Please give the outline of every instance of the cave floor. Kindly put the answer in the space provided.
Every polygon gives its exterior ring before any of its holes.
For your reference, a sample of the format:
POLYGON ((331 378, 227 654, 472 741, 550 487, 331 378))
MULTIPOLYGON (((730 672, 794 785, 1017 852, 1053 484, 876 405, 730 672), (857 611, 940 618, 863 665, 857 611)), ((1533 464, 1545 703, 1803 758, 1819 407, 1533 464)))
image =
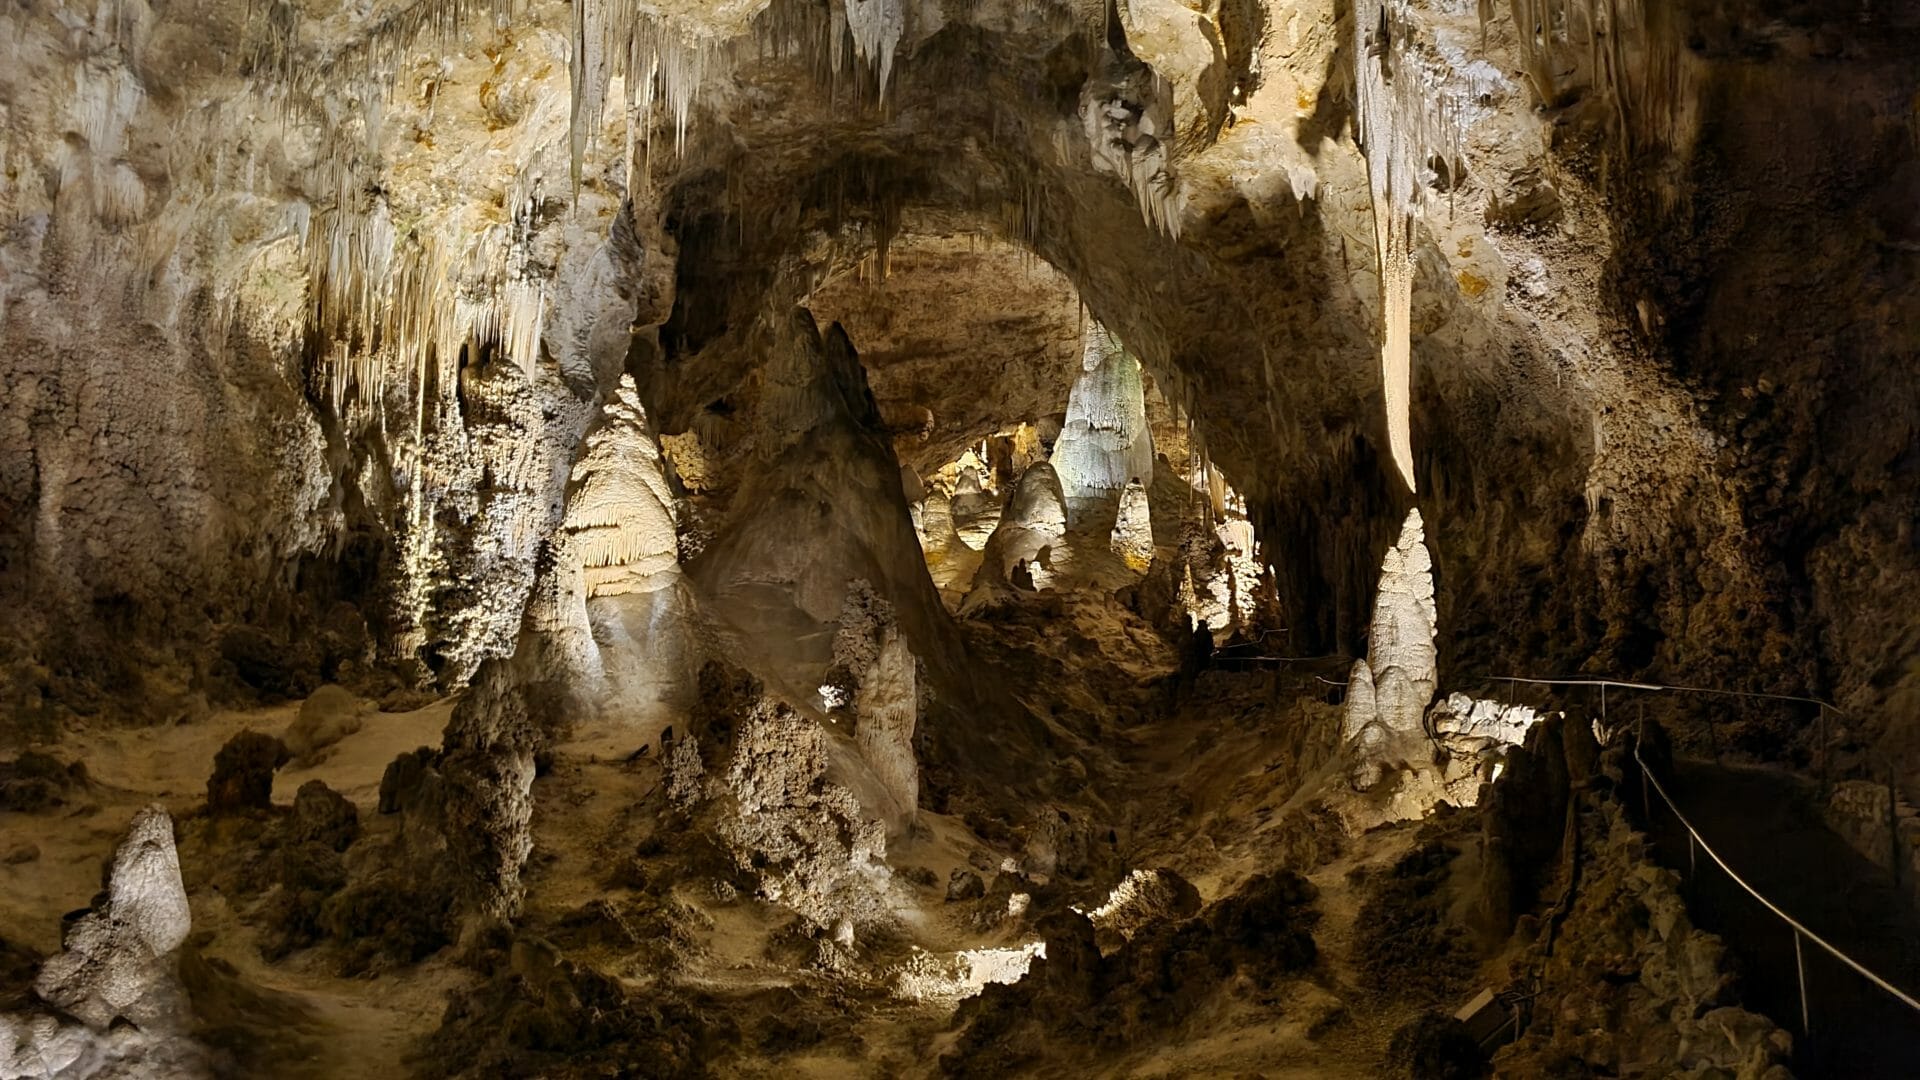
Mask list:
MULTIPOLYGON (((982 917, 982 902, 949 903, 944 886, 954 870, 1020 854, 1007 838, 985 839, 977 817, 923 811, 919 827, 890 846, 898 932, 862 943, 852 964, 822 966, 784 908, 748 897, 721 896, 699 879, 675 882, 666 940, 638 941, 582 931, 590 913, 641 895, 636 883, 608 874, 657 816, 663 775, 654 755, 607 755, 607 732, 590 732, 559 746, 535 785, 534 851, 526 870, 527 902, 515 934, 552 940, 568 956, 640 988, 661 980, 737 1010, 766 1009, 770 991, 837 1017, 839 1035, 767 1059, 733 1059, 721 1075, 840 1076, 934 1075, 951 1042, 950 1016, 967 980, 956 959, 987 965, 1032 944, 1040 905, 1094 907, 1131 868, 1176 870, 1210 903, 1258 871, 1295 865, 1318 887, 1315 965, 1268 992, 1224 987, 1174 1030, 1144 1033, 1094 1062, 1072 1045, 1022 1071, 1108 1076, 1232 1075, 1374 1077, 1391 1033, 1421 1008, 1445 1003, 1370 988, 1354 954, 1365 872, 1390 865, 1415 845, 1419 824, 1383 825, 1348 836, 1317 795, 1328 788, 1320 736, 1338 722, 1310 677, 1279 670, 1208 671, 1181 689, 1176 708, 1164 682, 1175 661, 1171 649, 1101 594, 1049 598, 1047 613, 966 624, 971 654, 1035 711, 1051 716, 1080 765, 1045 796, 1062 816, 1086 820, 1115 839, 1077 878, 1043 890, 1028 919, 982 917)), ((220 831, 185 828, 180 851, 196 928, 191 947, 223 973, 239 998, 277 1002, 279 1019, 270 1027, 238 1026, 227 1036, 279 1046, 254 1053, 285 1076, 394 1075, 441 1020, 449 994, 480 982, 456 945, 414 966, 345 978, 324 945, 270 963, 261 957, 260 937, 215 885, 220 831)), ((133 810, 157 799, 182 818, 200 807, 215 750, 243 728, 279 733, 297 715, 294 705, 217 714, 177 726, 80 732, 54 750, 86 761, 93 782, 86 803, 52 815, 0 817, 8 847, 25 838, 39 851, 32 862, 0 866, 0 920, 12 938, 44 953, 57 948, 62 913, 85 905, 133 810)), ((452 707, 446 700, 413 712, 375 715, 316 765, 283 769, 273 790, 282 806, 305 781, 319 778, 356 804, 369 831, 398 827, 376 812, 381 771, 397 754, 436 742, 452 707)), ((685 862, 639 859, 637 875, 679 873, 685 862)))

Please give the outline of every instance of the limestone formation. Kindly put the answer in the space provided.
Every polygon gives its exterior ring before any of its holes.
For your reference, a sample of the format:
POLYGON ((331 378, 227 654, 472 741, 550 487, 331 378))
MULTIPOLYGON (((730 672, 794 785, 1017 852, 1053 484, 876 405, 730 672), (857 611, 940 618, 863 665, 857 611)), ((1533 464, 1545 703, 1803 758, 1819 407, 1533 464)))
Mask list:
POLYGON ((976 588, 1006 580, 1016 565, 1026 563, 1035 586, 1044 588, 1051 582, 1056 564, 1063 571, 1073 558, 1066 542, 1068 511, 1063 486, 1052 463, 1040 462, 1029 467, 1015 484, 1004 511, 983 552, 976 588))
POLYGON ((105 897, 66 928, 64 950, 46 960, 32 984, 37 1002, 16 1012, 0 1011, 0 1078, 7 1080, 78 1080, 140 1076, 172 1080, 201 1080, 213 1076, 211 1055, 190 1036, 191 1015, 176 967, 178 952, 191 931, 191 916, 170 817, 157 804, 140 811, 110 863, 105 897))
POLYGON ((850 708, 861 759, 878 783, 867 812, 887 823, 890 833, 899 834, 910 826, 918 806, 919 772, 914 750, 914 736, 920 723, 923 700, 918 663, 899 628, 891 605, 873 591, 869 583, 858 581, 851 584, 835 636, 830 681, 850 708))
POLYGON ((1151 516, 1145 487, 1137 479, 1129 482, 1122 494, 1117 517, 1111 537, 1112 550, 1135 572, 1144 573, 1150 568, 1155 554, 1151 516))
POLYGON ((834 934, 875 923, 882 913, 875 894, 886 876, 884 828, 867 817, 852 792, 827 780, 827 736, 820 726, 783 705, 763 700, 740 720, 724 770, 713 777, 708 794, 725 800, 716 826, 739 868, 755 874, 762 896, 797 912, 814 930, 834 934))
POLYGON ((280 738, 296 762, 310 764, 318 760, 319 756, 344 738, 357 732, 363 725, 362 706, 352 693, 337 685, 329 684, 319 688, 303 702, 296 720, 280 738))
POLYGON ((1141 363, 1103 325, 1087 322, 1082 367, 1068 400, 1065 426, 1055 444, 1052 460, 1070 511, 1076 515, 1078 504, 1117 498, 1131 482, 1150 480, 1153 474, 1153 445, 1145 414, 1141 363))
POLYGON ((46 962, 34 984, 38 995, 98 1030, 120 1017, 142 1026, 159 1017, 172 1003, 161 999, 170 976, 167 959, 185 940, 192 925, 186 891, 182 883, 171 818, 158 806, 141 811, 115 854, 109 871, 105 904, 74 923, 66 933, 64 952, 46 962))
POLYGON ((598 426, 588 433, 583 454, 573 467, 564 528, 570 536, 572 553, 582 563, 587 599, 649 591, 665 586, 665 577, 678 569, 678 547, 673 494, 664 476, 662 452, 650 431, 631 376, 625 376, 604 409, 598 426))
POLYGON ((1360 759, 1353 777, 1357 788, 1364 790, 1378 782, 1382 769, 1419 765, 1419 745, 1425 741, 1424 714, 1437 686, 1435 636, 1436 619, 1431 557, 1426 546, 1421 518, 1417 509, 1409 512, 1398 539, 1383 560, 1369 636, 1367 658, 1356 661, 1350 676, 1343 732, 1360 759))
POLYGON ((278 738, 246 729, 234 736, 219 751, 213 764, 213 771, 207 782, 207 809, 215 815, 267 810, 270 806, 274 774, 293 758, 289 748, 278 738))

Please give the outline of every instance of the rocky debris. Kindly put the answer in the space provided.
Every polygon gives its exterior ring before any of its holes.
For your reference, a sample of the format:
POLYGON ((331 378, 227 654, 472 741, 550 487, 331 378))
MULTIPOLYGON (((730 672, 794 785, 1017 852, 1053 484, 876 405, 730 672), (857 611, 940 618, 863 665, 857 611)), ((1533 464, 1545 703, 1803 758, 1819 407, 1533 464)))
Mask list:
POLYGON ((270 810, 274 774, 293 759, 288 747, 279 738, 247 729, 235 735, 218 751, 207 787, 207 810, 214 816, 270 810))
POLYGON ((533 1076, 578 1080, 636 1073, 665 1080, 730 1074, 729 1065, 743 1057, 762 1067, 774 1067, 789 1054, 832 1048, 854 1056, 862 1053, 854 1017, 838 1005, 785 988, 736 991, 723 996, 674 987, 657 978, 640 985, 565 954, 558 940, 524 937, 489 944, 471 960, 489 975, 483 983, 451 995, 439 1028, 420 1041, 408 1060, 418 1075, 427 1078, 533 1076))
POLYGON ((893 608, 866 579, 856 579, 848 583, 832 643, 832 659, 827 678, 828 682, 844 688, 850 696, 857 694, 860 676, 878 663, 885 640, 896 624, 893 608))
POLYGON ((453 992, 439 1028, 422 1041, 410 1064, 423 1077, 498 1077, 503 1076, 598 1077, 644 1061, 645 1075, 663 1078, 702 1077, 725 1050, 738 1046, 739 1031, 722 1017, 714 1017, 678 993, 659 985, 637 992, 593 968, 564 959, 545 943, 514 941, 487 981, 472 989, 453 992))
POLYGON ((417 803, 439 754, 429 747, 420 747, 413 751, 401 754, 384 769, 379 790, 377 809, 380 814, 400 813, 417 803))
POLYGON ((1449 918, 1459 893, 1450 887, 1455 860, 1460 852, 1452 837, 1465 825, 1464 815, 1455 814, 1423 827, 1421 843, 1388 867, 1365 875, 1361 883, 1362 902, 1357 918, 1353 954, 1368 989, 1403 1000, 1438 1003, 1455 997, 1472 971, 1477 958, 1464 929, 1449 918))
POLYGON ((1566 215, 1560 194, 1552 184, 1531 168, 1514 170, 1491 196, 1484 212, 1486 224, 1495 230, 1527 230, 1544 228, 1561 220, 1566 215))
POLYGON ((274 637, 265 631, 252 626, 236 625, 226 629, 218 640, 220 655, 230 664, 241 681, 268 699, 298 697, 319 682, 313 675, 314 664, 304 651, 274 637))
POLYGON ((0 812, 9 811, 31 813, 60 808, 84 792, 89 784, 87 770, 80 760, 65 765, 52 755, 26 750, 13 761, 0 761, 0 812))
POLYGON ((291 814, 286 823, 288 834, 295 843, 317 843, 336 851, 345 851, 359 835, 358 811, 354 804, 319 780, 315 779, 304 783, 297 792, 291 814))
POLYGON ((1528 732, 1542 717, 1534 708, 1523 705, 1511 705, 1485 699, 1477 699, 1456 691, 1434 705, 1427 717, 1428 728, 1450 753, 1461 757, 1494 755, 1507 747, 1523 744, 1528 732))
POLYGON ((1906 886, 1916 908, 1920 910, 1920 810, 1898 796, 1888 784, 1861 779, 1836 782, 1821 812, 1826 823, 1862 855, 1891 872, 1895 880, 1906 886))
POLYGON ((351 803, 316 778, 301 786, 291 809, 254 817, 234 817, 190 823, 190 850, 203 859, 216 886, 245 921, 259 929, 261 954, 272 960, 332 938, 325 915, 329 903, 349 882, 346 853, 359 835, 358 811, 351 803))
POLYGON ((725 771, 715 778, 708 791, 728 806, 716 822, 719 835, 732 851, 738 869, 756 873, 763 897, 798 911, 812 926, 839 934, 844 923, 862 926, 881 921, 884 912, 875 892, 886 876, 884 831, 867 817, 850 791, 826 781, 826 737, 819 725, 781 703, 767 701, 757 706, 739 725, 725 771))
POLYGON ((666 783, 670 803, 691 818, 692 830, 716 840, 736 872, 751 875, 762 898, 795 910, 812 930, 846 938, 853 929, 887 921, 880 894, 891 874, 885 865, 885 828, 866 813, 850 789, 829 781, 829 735, 820 724, 765 694, 758 682, 744 673, 713 661, 702 670, 703 699, 686 732, 675 737, 667 750, 666 783))
POLYGON ((1442 1012, 1428 1010, 1395 1031, 1388 1045, 1386 1065, 1393 1080, 1479 1080, 1488 1074, 1489 1060, 1463 1022, 1442 1012))
POLYGON ((979 874, 964 868, 956 868, 950 873, 945 894, 946 901, 951 903, 960 902, 979 898, 985 894, 985 884, 979 874))
POLYGON ((1025 978, 1009 985, 993 984, 959 1007, 952 1024, 959 1032, 954 1049, 940 1058, 941 1071, 950 1076, 1003 1076, 1061 1045, 1084 1046, 1102 1054, 1180 1038, 1183 1026, 1219 990, 1232 984, 1267 994, 1283 979, 1312 965, 1318 952, 1309 929, 1316 918, 1310 907, 1317 895, 1314 885, 1288 870, 1253 877, 1228 896, 1185 920, 1155 923, 1103 958, 1091 920, 1066 911, 1042 919, 1038 927, 1045 942, 1044 957, 1033 961, 1025 978))
POLYGON ((1481 808, 1482 843, 1481 908, 1491 931, 1502 937, 1511 929, 1516 914, 1533 908, 1543 882, 1553 877, 1566 854, 1572 793, 1593 775, 1598 749, 1588 727, 1557 715, 1531 728, 1524 746, 1512 748, 1506 755, 1503 779, 1492 786, 1481 808))
POLYGON ((1112 891, 1102 905, 1086 913, 1095 928, 1103 952, 1110 952, 1148 926, 1158 922, 1188 918, 1201 909, 1201 899, 1197 889, 1181 875, 1167 869, 1132 870, 1112 891))
MULTIPOLYGON (((1732 960, 1720 938, 1693 927, 1679 892, 1679 876, 1655 864, 1648 839, 1633 828, 1620 801, 1608 789, 1576 789, 1581 844, 1578 885, 1555 933, 1540 935, 1520 964, 1540 976, 1529 1028, 1521 1038, 1494 1055, 1494 1066, 1501 1075, 1718 1075, 1767 1080, 1787 1080, 1792 1037, 1767 1018, 1740 1008, 1732 960)), ((1605 773, 1620 777, 1623 749, 1606 750, 1605 773)))
POLYGON ((323 753, 344 738, 361 730, 364 706, 351 692, 335 684, 327 684, 317 689, 302 704, 297 718, 280 737, 295 762, 304 766, 318 763, 323 753))
POLYGON ((363 842, 357 807, 316 779, 300 787, 290 811, 273 822, 228 877, 235 894, 259 898, 245 916, 263 927, 262 949, 270 959, 323 942, 333 945, 344 973, 355 974, 416 963, 456 939, 463 919, 510 917, 520 904, 520 870, 531 848, 531 785, 538 734, 524 692, 499 663, 488 662, 449 722, 444 749, 423 748, 400 755, 383 773, 378 809, 400 817, 399 827, 363 842))

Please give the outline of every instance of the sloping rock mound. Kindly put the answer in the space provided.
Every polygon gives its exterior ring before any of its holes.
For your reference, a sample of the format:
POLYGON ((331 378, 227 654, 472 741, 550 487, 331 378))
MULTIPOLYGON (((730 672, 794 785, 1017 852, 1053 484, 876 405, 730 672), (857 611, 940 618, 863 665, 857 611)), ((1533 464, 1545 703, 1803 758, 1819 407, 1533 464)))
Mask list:
POLYGON ((1144 929, 1111 955, 1101 957, 1093 923, 1077 913, 1064 913, 1041 920, 1046 952, 1018 983, 991 985, 957 1010, 953 1025, 961 1031, 954 1050, 939 1059, 943 1073, 960 1077, 1000 1077, 1060 1046, 1087 1046, 1106 1053, 1178 1037, 1185 1022, 1236 976, 1265 991, 1289 974, 1309 968, 1318 954, 1311 932, 1316 887, 1290 870, 1258 875, 1195 917, 1144 929))
POLYGON ((89 783, 84 763, 79 760, 67 765, 47 754, 29 751, 10 762, 0 762, 0 810, 31 813, 60 808, 85 791, 89 783))

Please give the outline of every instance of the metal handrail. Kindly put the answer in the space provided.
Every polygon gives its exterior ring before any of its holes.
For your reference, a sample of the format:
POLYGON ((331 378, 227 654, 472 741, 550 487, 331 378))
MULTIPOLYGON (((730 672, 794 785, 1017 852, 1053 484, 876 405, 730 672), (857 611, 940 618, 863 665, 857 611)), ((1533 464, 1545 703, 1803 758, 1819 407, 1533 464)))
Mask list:
POLYGON ((1605 679, 1547 679, 1511 676, 1495 676, 1496 681, 1542 685, 1578 685, 1622 688, 1658 692, 1667 691, 1748 698, 1790 701, 1816 705, 1844 716, 1845 712, 1831 703, 1818 698, 1770 693, 1668 685, 1605 679))
MULTIPOLYGON (((1796 933, 1796 961, 1799 961, 1799 936, 1811 940, 1859 974, 1915 1011, 1920 1013, 1920 1001, 1873 972, 1788 914, 1745 881, 1711 846, 1681 811, 1652 770, 1640 756, 1640 740, 1636 740, 1633 755, 1643 774, 1696 844, 1741 888, 1791 927, 1796 933)), ((1800 973, 1804 1029, 1806 1017, 1804 964, 1800 973)))
MULTIPOLYGON (((1827 782, 1831 753, 1831 729, 1826 718, 1830 712, 1843 719, 1849 715, 1837 706, 1822 699, 1805 696, 1661 684, 1600 678, 1570 679, 1551 679, 1515 676, 1485 676, 1489 681, 1554 686, 1596 686, 1600 688, 1602 718, 1604 723, 1606 707, 1606 689, 1610 687, 1658 693, 1669 692, 1763 700, 1774 700, 1815 705, 1818 709, 1819 772, 1823 785, 1827 782)), ((1709 719, 1708 732, 1710 738, 1714 738, 1713 725, 1709 719)), ((1715 757, 1719 756, 1716 742, 1715 757)))
MULTIPOLYGON (((1801 939, 1812 941, 1852 970, 1914 1011, 1920 1012, 1920 1001, 1852 958, 1780 908, 1741 877, 1706 840, 1684 814, 1640 754, 1643 739, 1636 738, 1632 755, 1642 774, 1689 835, 1690 843, 1706 853, 1736 885, 1788 925, 1795 933, 1795 956, 1801 1001, 1802 1031, 1809 1030, 1808 1003, 1801 939)), ((1496 678, 1500 681, 1541 685, 1596 686, 1602 688, 1602 724, 1605 720, 1604 694, 1607 687, 1654 692, 1677 692, 1810 703, 1843 716, 1844 712, 1823 699, 1802 696, 1667 685, 1607 679, 1545 679, 1508 676, 1496 678)))

